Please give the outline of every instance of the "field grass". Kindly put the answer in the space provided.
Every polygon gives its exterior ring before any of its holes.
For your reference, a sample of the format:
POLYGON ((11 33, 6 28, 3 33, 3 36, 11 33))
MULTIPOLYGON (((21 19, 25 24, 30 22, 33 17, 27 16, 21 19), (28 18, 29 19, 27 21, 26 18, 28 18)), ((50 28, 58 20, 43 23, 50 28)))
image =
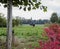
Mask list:
POLYGON ((24 25, 26 26, 22 26, 16 27, 15 28, 14 27, 15 35, 19 37, 23 37, 34 36, 40 36, 43 31, 43 26, 42 25, 40 26, 34 26, 36 27, 30 26, 28 26, 24 25))
MULTIPOLYGON (((26 45, 24 47, 30 44, 32 44, 32 46, 38 46, 38 42, 37 44, 38 40, 43 39, 41 40, 46 40, 47 38, 46 37, 42 37, 42 33, 44 33, 44 27, 46 26, 42 25, 36 25, 35 27, 28 25, 23 25, 21 26, 16 27, 12 28, 14 29, 15 38, 16 36, 19 40, 20 38, 21 43, 24 43, 26 45)), ((0 28, 0 35, 4 35, 2 36, 6 35, 6 31, 7 33, 6 28, 0 28)))
MULTIPOLYGON (((24 37, 33 36, 38 36, 36 35, 40 36, 43 31, 44 26, 42 25, 36 25, 35 27, 27 25, 21 25, 23 26, 14 27, 14 31, 16 36, 20 37, 24 37)), ((0 35, 3 34, 1 35, 6 34, 7 30, 6 32, 6 28, 0 28, 0 35)))
MULTIPOLYGON (((42 25, 36 25, 35 27, 28 25, 24 25, 16 27, 13 28, 14 30, 15 37, 16 36, 19 38, 23 38, 28 39, 32 38, 30 39, 33 40, 43 39, 42 34, 44 31, 44 27, 46 26, 42 25)), ((0 35, 5 36, 7 31, 6 32, 6 28, 0 28, 0 35)), ((45 38, 44 37, 44 39, 45 39, 45 38)))

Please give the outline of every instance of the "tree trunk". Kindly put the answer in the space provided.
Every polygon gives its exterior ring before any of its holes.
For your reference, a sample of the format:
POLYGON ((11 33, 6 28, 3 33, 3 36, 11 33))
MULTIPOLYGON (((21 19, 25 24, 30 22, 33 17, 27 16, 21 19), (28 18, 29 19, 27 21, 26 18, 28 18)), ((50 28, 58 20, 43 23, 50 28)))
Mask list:
POLYGON ((15 39, 14 36, 14 30, 12 30, 12 44, 14 45, 15 40, 14 42, 15 39))
POLYGON ((7 12, 8 10, 7 15, 7 36, 6 40, 7 44, 6 42, 7 46, 6 49, 12 49, 12 0, 8 0, 7 3, 7 12))

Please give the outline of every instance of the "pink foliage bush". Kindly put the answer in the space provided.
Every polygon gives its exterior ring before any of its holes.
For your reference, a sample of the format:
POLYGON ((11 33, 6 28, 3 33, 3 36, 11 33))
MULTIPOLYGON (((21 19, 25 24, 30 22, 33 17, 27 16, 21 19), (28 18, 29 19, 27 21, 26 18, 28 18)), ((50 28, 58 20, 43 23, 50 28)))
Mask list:
POLYGON ((48 26, 50 27, 44 28, 44 30, 46 33, 48 37, 48 40, 44 42, 41 40, 39 42, 39 46, 41 47, 37 48, 34 49, 60 49, 60 26, 57 24, 51 24, 53 25, 48 26))

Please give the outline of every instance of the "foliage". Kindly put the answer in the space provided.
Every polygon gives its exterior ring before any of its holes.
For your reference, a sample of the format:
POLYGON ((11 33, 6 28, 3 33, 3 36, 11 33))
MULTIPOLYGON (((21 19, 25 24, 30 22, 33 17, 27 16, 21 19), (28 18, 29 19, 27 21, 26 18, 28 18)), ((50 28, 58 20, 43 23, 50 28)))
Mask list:
MULTIPOLYGON (((6 26, 7 22, 6 24, 7 21, 3 14, 1 12, 0 14, 0 27, 6 27, 7 25, 6 26)), ((21 19, 18 17, 15 18, 17 19, 13 18, 12 23, 13 27, 15 26, 19 26, 17 25, 22 24, 21 19)))
POLYGON ((60 17, 58 17, 58 23, 60 23, 60 17))
POLYGON ((51 26, 44 29, 47 35, 48 39, 48 41, 43 42, 42 40, 40 41, 39 42, 40 47, 35 49, 60 49, 60 26, 57 24, 52 24, 51 26))
POLYGON ((22 18, 21 21, 22 24, 31 24, 29 25, 34 24, 42 24, 49 23, 49 20, 47 19, 40 20, 42 19, 35 20, 29 19, 22 18))
POLYGON ((13 25, 15 26, 16 25, 17 27, 20 23, 20 18, 18 17, 15 18, 17 19, 13 19, 13 23, 14 21, 13 25))
POLYGON ((21 17, 17 16, 16 17, 15 19, 14 17, 12 23, 13 27, 16 26, 22 25, 22 21, 21 17))
POLYGON ((51 22, 53 23, 57 23, 58 21, 58 17, 57 13, 52 13, 52 15, 50 19, 51 22))
MULTIPOLYGON (((40 9, 44 11, 44 12, 47 11, 47 7, 42 5, 41 0, 37 1, 39 0, 12 0, 12 5, 16 7, 20 7, 18 8, 21 9, 23 8, 24 11, 28 10, 29 11, 32 9, 36 9, 40 7, 40 9)), ((4 4, 4 7, 7 7, 7 0, 0 0, 1 3, 4 4)))
POLYGON ((6 27, 6 19, 2 13, 0 13, 0 27, 6 27))

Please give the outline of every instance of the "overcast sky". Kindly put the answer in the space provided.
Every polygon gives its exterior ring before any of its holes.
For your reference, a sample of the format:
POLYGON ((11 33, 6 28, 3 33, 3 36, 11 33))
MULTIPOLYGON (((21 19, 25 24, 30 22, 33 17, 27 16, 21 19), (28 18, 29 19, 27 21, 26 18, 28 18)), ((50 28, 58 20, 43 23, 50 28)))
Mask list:
MULTIPOLYGON (((51 15, 53 12, 57 12, 58 16, 60 13, 60 0, 42 0, 42 4, 47 6, 48 7, 47 12, 44 13, 43 11, 39 9, 35 10, 27 11, 19 10, 19 8, 13 7, 13 15, 14 17, 17 16, 23 17, 28 19, 32 17, 32 19, 50 19, 51 15)), ((7 17, 7 9, 2 6, 0 6, 0 13, 2 13, 6 16, 4 17, 7 17)))

